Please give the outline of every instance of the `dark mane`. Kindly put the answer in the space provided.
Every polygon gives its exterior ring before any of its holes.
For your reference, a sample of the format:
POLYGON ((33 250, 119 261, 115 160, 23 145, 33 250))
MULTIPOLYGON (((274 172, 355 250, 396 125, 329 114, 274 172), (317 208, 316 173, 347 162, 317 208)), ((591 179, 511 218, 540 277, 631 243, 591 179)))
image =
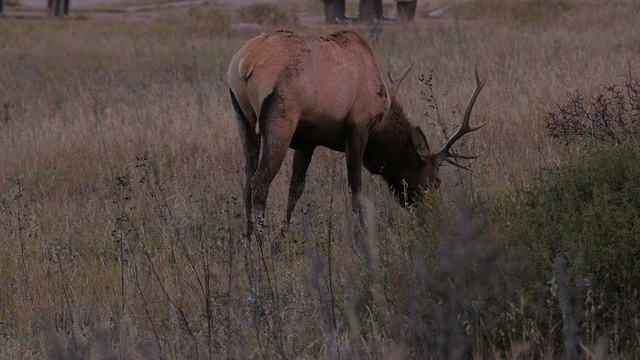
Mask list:
POLYGON ((371 133, 369 139, 363 158, 365 168, 373 174, 381 175, 385 180, 389 186, 397 190, 401 189, 403 180, 409 180, 404 177, 410 175, 402 173, 402 169, 415 169, 420 166, 421 160, 413 147, 411 140, 412 126, 405 117, 402 106, 394 99, 392 99, 390 108, 385 120, 378 123, 371 133))

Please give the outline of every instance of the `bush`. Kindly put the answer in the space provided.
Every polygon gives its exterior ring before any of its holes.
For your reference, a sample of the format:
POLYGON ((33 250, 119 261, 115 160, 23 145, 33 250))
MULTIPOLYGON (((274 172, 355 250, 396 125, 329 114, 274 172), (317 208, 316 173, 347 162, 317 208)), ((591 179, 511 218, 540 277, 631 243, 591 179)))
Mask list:
POLYGON ((568 95, 569 100, 566 104, 558 105, 556 110, 547 111, 546 123, 552 137, 559 138, 567 142, 577 138, 591 138, 603 142, 618 144, 628 139, 638 140, 640 132, 640 79, 630 74, 623 84, 603 86, 597 94, 590 96, 577 91, 568 95))
MULTIPOLYGON (((545 284, 552 279, 552 291, 567 274, 558 274, 557 260, 566 261, 566 267, 572 275, 572 287, 582 288, 572 311, 580 319, 581 333, 590 330, 594 338, 613 331, 615 336, 636 343, 623 345, 628 349, 640 346, 635 335, 638 331, 640 304, 637 300, 637 290, 640 286, 640 156, 640 146, 635 141, 616 146, 597 144, 580 155, 570 159, 563 164, 545 172, 532 188, 518 193, 504 210, 513 241, 512 245, 528 256, 533 265, 529 278, 533 283, 545 284)), ((549 307, 558 321, 566 321, 564 311, 560 312, 564 301, 558 296, 558 307, 549 307)))
POLYGON ((546 229, 553 242, 549 244, 558 252, 568 255, 575 254, 577 264, 584 269, 584 274, 591 278, 596 286, 602 289, 605 294, 614 296, 629 286, 636 288, 640 285, 640 268, 637 260, 640 253, 640 158, 640 150, 635 144, 619 147, 597 147, 551 173, 551 178, 542 184, 541 191, 533 205, 543 210, 548 218, 547 223, 551 228, 546 229))

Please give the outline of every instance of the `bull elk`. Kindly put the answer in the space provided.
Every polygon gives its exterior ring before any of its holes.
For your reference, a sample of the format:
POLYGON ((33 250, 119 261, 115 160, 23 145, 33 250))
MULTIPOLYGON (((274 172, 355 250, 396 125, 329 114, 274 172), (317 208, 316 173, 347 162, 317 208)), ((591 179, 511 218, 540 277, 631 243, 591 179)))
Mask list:
POLYGON ((395 97, 399 85, 412 66, 393 79, 389 73, 389 84, 385 84, 384 78, 368 42, 358 33, 351 31, 340 31, 323 36, 314 36, 283 30, 274 30, 262 34, 244 43, 229 64, 227 76, 231 99, 237 117, 245 160, 244 200, 247 219, 247 238, 251 239, 254 227, 262 221, 271 182, 280 169, 289 147, 295 150, 287 205, 286 224, 290 222, 293 209, 303 192, 307 170, 316 147, 321 146, 345 153, 353 211, 359 214, 361 206, 362 165, 371 173, 382 176, 403 206, 415 201, 420 192, 430 187, 436 188, 440 185, 439 170, 444 161, 457 165, 455 158, 472 159, 478 157, 455 154, 451 150, 452 145, 463 136, 483 126, 469 126, 469 118, 476 99, 485 84, 479 80, 476 69, 476 87, 468 102, 461 126, 439 151, 432 153, 425 136, 419 127, 411 125, 395 97))

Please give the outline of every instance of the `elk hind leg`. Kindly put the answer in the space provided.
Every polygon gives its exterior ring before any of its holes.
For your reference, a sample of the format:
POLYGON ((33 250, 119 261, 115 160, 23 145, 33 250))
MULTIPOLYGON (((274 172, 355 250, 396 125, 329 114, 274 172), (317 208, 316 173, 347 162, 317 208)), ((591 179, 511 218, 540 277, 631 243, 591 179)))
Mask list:
POLYGON ((292 172, 289 190, 285 227, 288 228, 291 220, 292 213, 304 190, 307 171, 312 158, 315 147, 309 147, 307 148, 297 149, 294 154, 292 166, 292 172))
POLYGON ((243 189, 243 197, 245 205, 245 211, 247 222, 247 240, 250 240, 254 230, 255 226, 253 214, 253 202, 252 197, 253 191, 252 180, 257 170, 260 152, 260 137, 250 131, 253 135, 247 139, 244 146, 245 152, 245 179, 243 189))
MULTIPOLYGON (((258 228, 258 233, 264 225, 264 219, 265 209, 271 183, 279 170, 286 156, 297 122, 297 114, 287 108, 274 91, 265 101, 263 104, 259 121, 263 140, 261 154, 257 169, 251 180, 253 211, 254 220, 258 228)), ((259 232, 257 236, 262 236, 259 232)))
POLYGON ((251 181, 257 169, 260 152, 260 147, 261 141, 260 136, 255 133, 253 127, 240 106, 234 94, 230 88, 230 94, 233 106, 237 116, 239 133, 243 148, 245 167, 245 172, 243 188, 243 198, 245 206, 245 212, 247 227, 247 240, 250 241, 254 229, 254 225, 252 213, 252 190, 251 181))

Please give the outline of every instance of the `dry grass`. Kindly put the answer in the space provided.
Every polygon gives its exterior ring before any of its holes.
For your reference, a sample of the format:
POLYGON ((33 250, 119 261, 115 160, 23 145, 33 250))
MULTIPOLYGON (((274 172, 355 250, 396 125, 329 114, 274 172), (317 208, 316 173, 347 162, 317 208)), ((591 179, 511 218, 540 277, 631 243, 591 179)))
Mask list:
MULTIPOLYGON (((112 353, 125 357, 212 358, 352 356, 378 358, 446 354, 446 348, 416 350, 412 341, 400 342, 402 327, 394 325, 407 319, 384 296, 390 289, 375 287, 402 276, 390 265, 405 262, 419 269, 438 263, 440 224, 453 221, 434 210, 410 214, 398 208, 380 181, 367 175, 367 192, 379 227, 368 245, 350 243, 344 156, 319 150, 309 172, 309 183, 295 216, 285 257, 241 247, 243 220, 241 197, 242 156, 225 83, 226 64, 248 34, 219 28, 206 16, 193 16, 193 11, 177 20, 170 14, 149 22, 24 20, 2 19, 0 28, 0 240, 0 358, 84 357, 112 353)), ((386 26, 371 39, 382 66, 399 69, 415 61, 414 73, 404 82, 400 97, 415 123, 423 127, 434 148, 445 140, 438 122, 446 123, 450 134, 474 85, 474 66, 488 82, 474 110, 473 122, 487 122, 486 127, 467 141, 462 150, 485 152, 468 173, 444 168, 443 188, 435 202, 449 204, 471 196, 500 197, 514 184, 529 184, 542 166, 561 160, 568 150, 547 137, 542 110, 575 89, 589 92, 639 68, 640 35, 638 6, 616 1, 569 1, 528 4, 538 10, 527 14, 518 2, 499 2, 510 6, 497 11, 497 1, 478 1, 461 10, 464 17, 430 20, 407 26, 386 26), (434 93, 440 115, 429 109, 420 92, 434 93), (418 81, 419 74, 434 74, 432 89, 418 81)), ((554 355, 553 345, 545 342, 547 328, 524 339, 508 338, 511 344, 482 349, 474 345, 485 333, 469 341, 477 356, 509 357, 533 343, 532 357, 554 355)), ((289 170, 285 163, 272 188, 268 208, 274 232, 283 216, 289 170)), ((456 277, 445 268, 440 274, 445 278, 456 277)), ((325 28, 301 28, 309 32, 324 32, 325 28)), ((435 294, 441 285, 428 283, 435 294)))

